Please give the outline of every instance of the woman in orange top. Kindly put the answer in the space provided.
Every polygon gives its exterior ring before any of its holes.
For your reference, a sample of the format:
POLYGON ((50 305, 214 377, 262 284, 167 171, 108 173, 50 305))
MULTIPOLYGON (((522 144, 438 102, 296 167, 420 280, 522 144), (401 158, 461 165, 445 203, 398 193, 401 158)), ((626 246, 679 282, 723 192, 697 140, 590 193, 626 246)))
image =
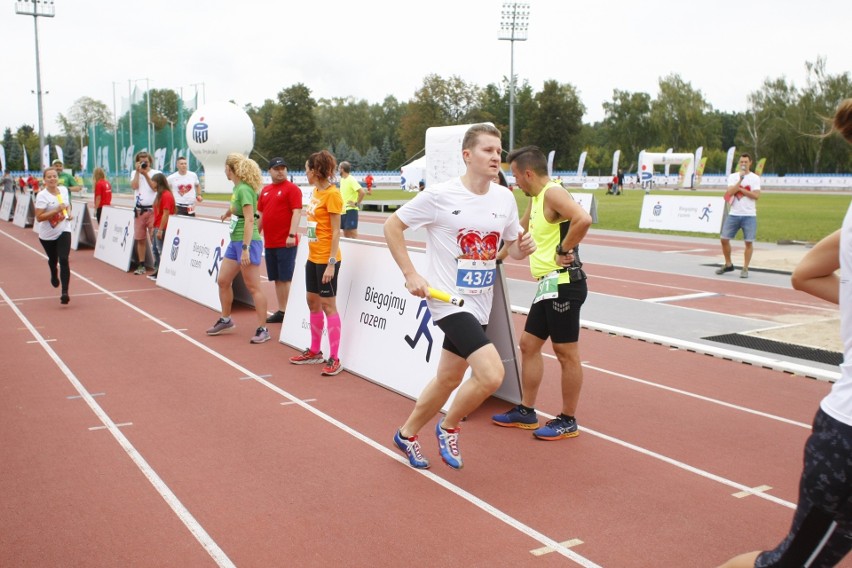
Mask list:
POLYGON ((301 354, 290 358, 292 364, 314 364, 325 363, 321 374, 328 376, 337 375, 342 369, 338 355, 341 330, 340 318, 336 305, 337 283, 341 257, 339 246, 341 216, 344 211, 343 200, 339 190, 332 180, 337 168, 336 160, 332 154, 324 150, 310 155, 306 163, 307 181, 314 186, 306 211, 309 254, 306 266, 306 279, 307 301, 310 313, 311 346, 301 354), (324 324, 323 314, 327 320, 330 351, 329 358, 324 360, 320 347, 324 324))

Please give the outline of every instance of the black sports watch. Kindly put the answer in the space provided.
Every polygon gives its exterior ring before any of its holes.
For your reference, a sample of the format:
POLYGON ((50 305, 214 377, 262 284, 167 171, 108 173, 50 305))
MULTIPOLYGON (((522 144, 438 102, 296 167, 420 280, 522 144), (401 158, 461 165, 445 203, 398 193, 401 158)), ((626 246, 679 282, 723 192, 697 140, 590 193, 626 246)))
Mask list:
POLYGON ((242 250, 244 251, 248 250, 249 247, 250 246, 244 243, 242 245, 242 250))
POLYGON ((295 238, 296 236, 296 235, 291 233, 291 234, 288 235, 290 239, 291 238, 295 238))
POLYGON ((333 266, 337 263, 337 259, 334 257, 330 257, 328 261, 328 265, 333 266))
POLYGON ((561 241, 557 246, 555 250, 557 255, 563 256, 566 255, 571 254, 573 253, 573 249, 566 250, 562 249, 561 245, 561 241))

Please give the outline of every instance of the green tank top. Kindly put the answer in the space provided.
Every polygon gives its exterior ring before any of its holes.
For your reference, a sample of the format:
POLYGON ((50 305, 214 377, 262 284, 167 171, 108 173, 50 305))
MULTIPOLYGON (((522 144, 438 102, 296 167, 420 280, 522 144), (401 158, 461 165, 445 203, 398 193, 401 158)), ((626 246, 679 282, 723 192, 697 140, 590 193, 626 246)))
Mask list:
MULTIPOLYGON (((567 232, 570 221, 565 221, 553 224, 548 222, 544 216, 544 203, 546 192, 557 187, 556 191, 566 191, 561 185, 551 180, 538 195, 532 198, 532 203, 529 222, 529 230, 536 245, 536 250, 530 256, 530 267, 533 277, 539 278, 561 268, 554 260, 555 252, 557 246, 567 232)), ((560 274, 559 283, 568 283, 570 279, 567 273, 560 274)))

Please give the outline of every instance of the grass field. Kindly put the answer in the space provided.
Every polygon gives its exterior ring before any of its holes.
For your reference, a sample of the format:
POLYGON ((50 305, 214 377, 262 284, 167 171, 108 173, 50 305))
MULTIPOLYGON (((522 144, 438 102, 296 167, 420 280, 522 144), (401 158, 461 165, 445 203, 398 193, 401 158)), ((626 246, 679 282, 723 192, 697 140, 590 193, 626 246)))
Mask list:
MULTIPOLYGON (((758 203, 758 241, 771 242, 790 240, 814 242, 839 228, 852 199, 851 195, 790 193, 765 190, 758 203)), ((716 235, 682 232, 638 229, 644 192, 640 190, 626 190, 622 196, 606 195, 605 188, 585 193, 594 193, 597 201, 598 221, 595 227, 601 229, 637 232, 684 235, 716 239, 716 235)), ((365 197, 366 201, 411 199, 416 193, 398 190, 377 189, 365 197)), ((674 192, 670 190, 651 191, 651 195, 721 196, 721 191, 702 191, 674 192)), ((514 192, 520 213, 524 212, 528 198, 517 188, 514 192)), ((205 199, 227 201, 231 196, 207 194, 205 199)))

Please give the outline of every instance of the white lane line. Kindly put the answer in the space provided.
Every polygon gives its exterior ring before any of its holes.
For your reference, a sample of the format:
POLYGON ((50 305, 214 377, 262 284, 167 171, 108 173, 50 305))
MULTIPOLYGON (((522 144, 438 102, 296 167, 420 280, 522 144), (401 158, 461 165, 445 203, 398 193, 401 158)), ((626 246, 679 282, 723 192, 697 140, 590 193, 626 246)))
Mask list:
MULTIPOLYGON (((43 338, 31 323, 11 300, 1 287, 0 293, 32 335, 40 341, 43 348, 97 417, 155 489, 216 563, 220 567, 236 567, 233 563, 185 507, 171 490, 118 428, 119 427, 98 404, 66 364, 43 338)), ((21 243, 37 253, 39 253, 24 243, 21 243)))
POLYGON ((694 249, 688 249, 672 250, 658 251, 662 254, 674 254, 685 253, 704 252, 709 249, 703 248, 696 248, 694 249))
MULTIPOLYGON (((65 397, 69 400, 81 399, 84 398, 80 395, 72 395, 65 397)), ((90 393, 91 398, 92 397, 103 396, 106 394, 104 392, 101 392, 97 393, 90 393)))
MULTIPOLYGON (((41 341, 35 340, 25 342, 28 344, 38 344, 42 343, 41 341)), ((54 338, 50 338, 52 339, 46 339, 42 341, 49 343, 58 341, 54 338)))
MULTIPOLYGON (((755 415, 810 430, 812 425, 749 408, 680 389, 656 383, 636 377, 613 371, 592 365, 584 364, 584 367, 606 374, 655 388, 667 391, 732 409, 742 412, 755 415)), ((556 359, 556 357, 548 353, 544 353, 544 355, 550 358, 556 359)))
MULTIPOLYGON (((529 552, 535 556, 542 556, 549 553, 553 552, 552 548, 546 547, 541 547, 543 548, 534 549, 529 552)), ((571 548, 583 544, 583 541, 579 539, 570 539, 570 540, 559 543, 567 548, 571 548)))
POLYGON ((767 485, 762 485, 752 488, 750 492, 740 492, 732 494, 733 497, 741 499, 749 496, 767 491, 772 489, 772 487, 767 485))
MULTIPOLYGON (((108 426, 102 425, 103 426, 99 426, 89 427, 88 430, 91 431, 95 431, 108 429, 108 426)), ((130 426, 134 424, 131 422, 127 422, 123 423, 115 423, 114 426, 119 427, 130 426)))
MULTIPOLYGON (((295 402, 289 401, 287 402, 281 402, 280 405, 284 406, 297 404, 295 402)), ((302 402, 308 403, 309 402, 314 402, 318 400, 314 398, 310 398, 308 399, 302 399, 302 402)))
MULTIPOLYGON (((309 412, 406 467, 410 467, 408 461, 397 453, 329 415, 304 402, 297 397, 262 378, 236 362, 231 360, 138 307, 72 270, 75 277, 106 294, 165 329, 170 329, 178 336, 246 376, 252 377, 261 384, 309 412)), ((526 535, 585 568, 602 568, 592 561, 564 547, 553 539, 525 524, 476 496, 427 470, 412 470, 412 472, 423 476, 516 530, 526 535)), ((165 485, 148 466, 151 473, 163 488, 173 496, 175 502, 203 535, 227 563, 222 566, 234 566, 229 559, 165 485)), ((90 407, 97 408, 104 422, 111 424, 110 431, 119 441, 123 441, 143 462, 142 458, 119 431, 93 399, 86 392, 85 396, 90 407)), ((0 233, 5 235, 44 258, 41 252, 5 232, 0 229, 0 233)), ((55 353, 51 351, 57 362, 67 369, 55 353)), ((23 316, 17 308, 12 306, 22 319, 23 316)), ((74 379, 81 390, 83 386, 75 379, 74 379)), ((0 288, 0 294, 9 299, 0 288)), ((199 540, 203 545, 208 541, 199 540)), ((27 322, 28 327, 35 331, 27 322)))
POLYGON ((703 298, 717 296, 720 294, 712 292, 700 292, 698 293, 680 295, 654 298, 648 298, 641 301, 653 303, 674 302, 678 301, 703 298))

